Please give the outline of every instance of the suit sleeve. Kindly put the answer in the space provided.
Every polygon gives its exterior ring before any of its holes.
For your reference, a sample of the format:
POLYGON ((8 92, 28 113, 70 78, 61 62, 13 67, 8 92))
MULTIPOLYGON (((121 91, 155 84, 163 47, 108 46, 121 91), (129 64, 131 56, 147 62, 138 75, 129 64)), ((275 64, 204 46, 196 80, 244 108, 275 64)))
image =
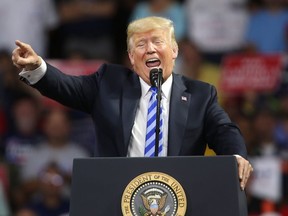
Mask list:
POLYGON ((67 75, 63 73, 56 68, 48 64, 47 65, 47 72, 41 80, 31 87, 33 87, 40 91, 41 94, 59 102, 64 105, 90 114, 94 104, 94 102, 98 92, 100 80, 105 69, 105 65, 102 65, 97 72, 87 76, 73 76, 67 75))
POLYGON ((206 134, 205 138, 210 148, 214 150, 217 155, 231 155, 236 154, 240 155, 245 158, 247 158, 247 152, 245 142, 239 128, 233 123, 231 121, 227 114, 219 105, 217 101, 217 93, 215 87, 211 86, 210 96, 211 96, 208 106, 206 114, 205 127, 206 134))

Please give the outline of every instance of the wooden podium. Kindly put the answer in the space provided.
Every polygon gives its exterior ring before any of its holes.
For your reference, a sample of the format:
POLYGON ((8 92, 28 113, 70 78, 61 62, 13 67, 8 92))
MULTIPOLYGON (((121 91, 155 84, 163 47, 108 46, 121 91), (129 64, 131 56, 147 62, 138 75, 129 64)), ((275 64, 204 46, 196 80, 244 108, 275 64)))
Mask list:
POLYGON ((234 156, 195 156, 193 157, 168 157, 146 158, 100 158, 74 159, 70 209, 70 216, 119 216, 123 215, 132 216, 162 215, 171 216, 248 216, 245 192, 241 191, 238 176, 237 162, 234 156))

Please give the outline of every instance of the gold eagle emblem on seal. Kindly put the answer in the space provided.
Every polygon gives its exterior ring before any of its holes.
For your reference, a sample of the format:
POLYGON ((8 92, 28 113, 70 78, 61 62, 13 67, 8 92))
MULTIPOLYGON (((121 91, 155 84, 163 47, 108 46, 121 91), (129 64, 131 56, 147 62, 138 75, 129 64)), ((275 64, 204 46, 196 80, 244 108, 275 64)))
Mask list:
POLYGON ((187 203, 185 192, 183 188, 179 182, 174 178, 167 174, 159 172, 148 172, 140 175, 136 177, 128 184, 123 193, 121 203, 122 212, 124 216, 184 216, 186 211, 187 203))

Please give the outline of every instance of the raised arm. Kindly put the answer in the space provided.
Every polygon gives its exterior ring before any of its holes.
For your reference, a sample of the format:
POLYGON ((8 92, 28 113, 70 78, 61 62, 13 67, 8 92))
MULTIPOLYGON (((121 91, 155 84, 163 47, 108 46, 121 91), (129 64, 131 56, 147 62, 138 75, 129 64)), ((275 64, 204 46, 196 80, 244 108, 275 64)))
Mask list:
POLYGON ((14 65, 22 70, 19 75, 20 75, 21 79, 27 81, 25 82, 38 90, 44 95, 61 103, 72 108, 80 110, 89 113, 91 113, 96 96, 99 74, 92 74, 88 76, 71 76, 64 74, 56 68, 48 64, 39 56, 35 52, 30 45, 24 43, 19 41, 16 41, 17 48, 13 52, 12 56, 12 60, 14 65))

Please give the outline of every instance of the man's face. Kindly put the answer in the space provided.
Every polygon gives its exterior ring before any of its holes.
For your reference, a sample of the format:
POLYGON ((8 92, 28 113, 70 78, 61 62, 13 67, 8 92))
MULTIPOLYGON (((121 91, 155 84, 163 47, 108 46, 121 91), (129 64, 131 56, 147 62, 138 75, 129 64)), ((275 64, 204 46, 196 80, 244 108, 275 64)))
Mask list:
POLYGON ((163 77, 165 81, 171 74, 173 70, 174 64, 174 60, 176 59, 178 52, 177 48, 172 46, 171 38, 167 30, 161 29, 152 30, 147 32, 140 33, 136 33, 132 36, 130 46, 131 44, 131 48, 129 54, 130 61, 135 71, 146 83, 150 84, 149 74, 152 68, 162 68, 163 72, 163 77))

